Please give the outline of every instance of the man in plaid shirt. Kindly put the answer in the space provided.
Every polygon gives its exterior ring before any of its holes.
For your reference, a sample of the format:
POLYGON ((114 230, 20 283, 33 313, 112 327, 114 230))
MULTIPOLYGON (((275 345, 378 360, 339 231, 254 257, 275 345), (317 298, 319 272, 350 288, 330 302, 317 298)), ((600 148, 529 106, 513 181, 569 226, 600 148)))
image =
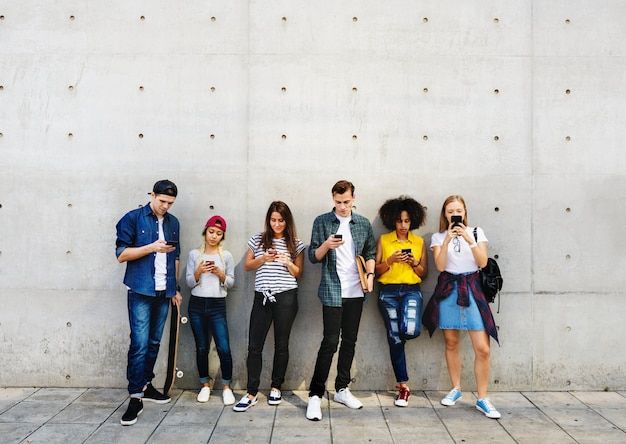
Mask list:
POLYGON ((356 255, 364 256, 366 263, 368 293, 372 291, 375 265, 376 243, 371 225, 368 219, 351 211, 355 200, 354 185, 350 182, 342 180, 333 185, 332 192, 334 207, 332 211, 318 216, 313 223, 311 242, 308 252, 311 263, 322 263, 321 279, 318 294, 323 306, 323 337, 318 354, 313 377, 310 386, 309 400, 306 417, 311 420, 321 420, 321 400, 324 394, 332 360, 341 340, 337 365, 334 400, 356 410, 362 407, 362 403, 350 393, 348 386, 351 379, 350 370, 352 364, 364 300, 364 294, 361 284, 356 263, 356 255))

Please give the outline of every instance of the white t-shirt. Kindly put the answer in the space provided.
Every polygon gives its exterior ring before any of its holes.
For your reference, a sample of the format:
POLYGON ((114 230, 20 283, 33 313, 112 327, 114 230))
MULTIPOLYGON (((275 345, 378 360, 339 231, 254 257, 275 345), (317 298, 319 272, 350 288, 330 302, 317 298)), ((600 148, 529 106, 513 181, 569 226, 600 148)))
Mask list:
POLYGON ((356 265, 356 256, 354 242, 350 230, 350 226, 351 216, 347 217, 336 216, 340 223, 337 233, 342 235, 343 245, 336 249, 336 268, 341 284, 341 290, 342 298, 356 298, 364 296, 360 281, 360 279, 356 265))
MULTIPOLYGON (((166 290, 167 262, 167 253, 156 253, 155 260, 155 273, 154 277, 155 283, 155 290, 159 291, 166 290)), ((158 221, 158 240, 165 240, 163 229, 163 221, 165 220, 161 217, 158 221)))
MULTIPOLYGON (((458 236, 458 245, 454 239, 448 244, 448 250, 447 261, 445 271, 454 274, 467 273, 477 271, 479 267, 475 261, 470 247, 463 237, 458 236)), ((432 251, 434 246, 442 246, 446 232, 441 232, 432 234, 430 247, 432 251)), ((488 241, 482 229, 478 226, 477 233, 478 242, 488 242, 488 241)), ((466 231, 473 240, 473 227, 467 227, 466 231)))

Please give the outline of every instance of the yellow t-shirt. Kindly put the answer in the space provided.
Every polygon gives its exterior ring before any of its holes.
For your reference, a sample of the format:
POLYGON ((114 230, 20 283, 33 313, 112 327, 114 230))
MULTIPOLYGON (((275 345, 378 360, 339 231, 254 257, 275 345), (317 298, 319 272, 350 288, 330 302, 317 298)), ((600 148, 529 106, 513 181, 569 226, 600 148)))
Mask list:
MULTIPOLYGON (((408 234, 408 240, 405 242, 400 242, 397 238, 396 230, 394 230, 386 234, 381 235, 380 240, 382 251, 382 263, 394 253, 398 250, 411 248, 415 260, 420 261, 421 259, 424 241, 422 237, 417 236, 410 232, 408 234)), ((377 280, 382 284, 412 284, 421 283, 421 279, 413 270, 409 264, 405 263, 392 263, 390 269, 381 275, 377 280)))

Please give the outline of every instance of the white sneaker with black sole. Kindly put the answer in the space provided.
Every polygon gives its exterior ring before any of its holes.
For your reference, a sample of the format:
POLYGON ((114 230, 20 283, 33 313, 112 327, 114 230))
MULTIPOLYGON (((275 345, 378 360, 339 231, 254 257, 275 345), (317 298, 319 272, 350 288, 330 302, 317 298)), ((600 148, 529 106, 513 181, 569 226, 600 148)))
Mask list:
POLYGON ((310 397, 309 398, 306 414, 306 418, 313 421, 319 421, 322 419, 321 404, 321 398, 315 395, 310 397))

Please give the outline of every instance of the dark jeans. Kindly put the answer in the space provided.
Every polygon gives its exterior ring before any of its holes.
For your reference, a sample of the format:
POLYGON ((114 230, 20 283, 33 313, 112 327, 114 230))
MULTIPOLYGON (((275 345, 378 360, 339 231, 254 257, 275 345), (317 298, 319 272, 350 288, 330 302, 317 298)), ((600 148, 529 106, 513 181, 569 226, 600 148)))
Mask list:
POLYGON ((405 351, 405 341, 419 336, 421 332, 421 315, 423 299, 419 284, 390 284, 382 286, 380 291, 378 305, 386 327, 391 361, 397 383, 406 383, 409 379, 407 371, 405 351))
POLYGON ((260 383, 260 376, 262 368, 262 353, 266 337, 272 322, 274 323, 274 354, 271 386, 280 389, 284 381, 289 358, 289 339, 292 326, 298 310, 297 288, 283 292, 275 294, 276 302, 274 303, 268 301, 263 305, 264 294, 256 291, 250 318, 248 354, 247 359, 247 369, 248 373, 247 392, 252 395, 257 395, 260 383))
POLYGON ((333 357, 339 345, 339 339, 341 334, 341 344, 337 364, 337 373, 335 384, 336 391, 347 387, 351 379, 350 371, 353 360, 363 305, 364 298, 351 298, 342 300, 342 307, 323 306, 323 338, 319 349, 314 372, 310 387, 310 396, 316 396, 323 397, 333 357))
POLYGON ((209 375, 208 359, 211 337, 214 339, 221 366, 222 380, 222 385, 230 385, 232 381, 233 362, 229 342, 229 337, 226 313, 226 298, 209 298, 197 297, 192 295, 188 306, 189 318, 196 344, 196 357, 198 370, 201 383, 208 383, 211 379, 209 375))
POLYGON ((143 396, 142 391, 144 386, 154 378, 154 367, 160 347, 160 343, 171 300, 165 296, 165 291, 157 293, 155 297, 142 295, 129 290, 127 299, 130 329, 130 345, 128 353, 127 376, 129 393, 138 397, 143 396))

